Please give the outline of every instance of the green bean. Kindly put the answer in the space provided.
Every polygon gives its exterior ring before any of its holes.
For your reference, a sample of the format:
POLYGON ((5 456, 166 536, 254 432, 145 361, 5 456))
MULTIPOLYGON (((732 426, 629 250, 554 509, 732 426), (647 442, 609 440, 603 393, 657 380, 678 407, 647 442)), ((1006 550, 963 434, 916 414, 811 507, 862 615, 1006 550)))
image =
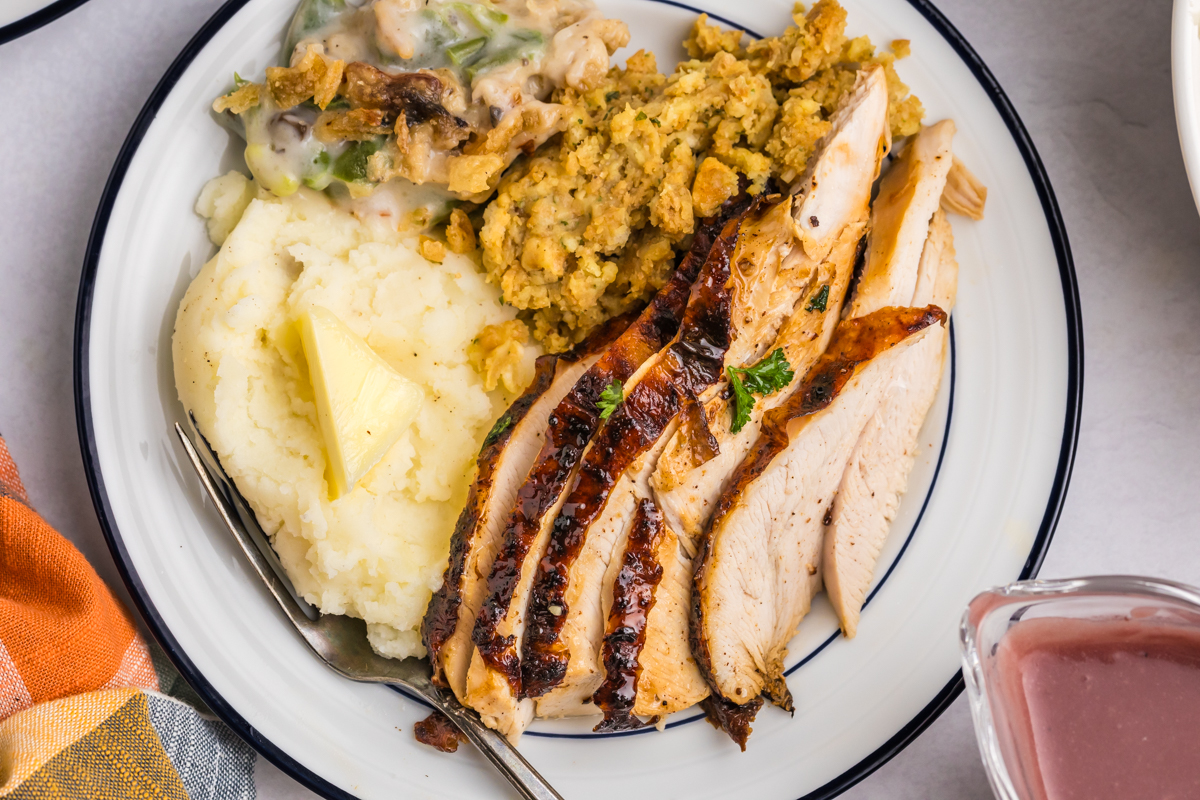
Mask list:
POLYGON ((489 37, 479 37, 465 41, 457 43, 446 48, 446 52, 450 59, 457 65, 464 65, 484 48, 489 41, 489 37))
POLYGON ((513 34, 513 38, 517 38, 523 43, 501 49, 476 62, 467 68, 467 72, 469 79, 473 80, 484 73, 508 63, 521 59, 533 57, 541 48, 545 38, 535 31, 526 31, 535 36, 528 38, 516 36, 525 31, 518 31, 513 34))
POLYGON ((489 24, 499 25, 508 21, 508 15, 491 7, 482 5, 473 6, 472 15, 481 26, 489 24))
POLYGON ((297 43, 311 32, 321 29, 332 19, 346 10, 345 0, 302 0, 289 26, 281 61, 287 66, 297 43))
POLYGON ((383 136, 376 139, 353 143, 340 155, 334 163, 332 172, 333 176, 346 182, 363 182, 367 180, 369 158, 380 149, 384 141, 383 136))
POLYGON ((449 26, 438 11, 427 7, 421 11, 421 16, 428 20, 431 24, 427 30, 425 38, 435 47, 441 47, 459 38, 458 32, 449 26))
POLYGON ((454 4, 446 6, 435 12, 442 26, 451 31, 454 41, 472 33, 473 21, 465 10, 458 8, 459 4, 454 4))
POLYGON ((495 26, 508 21, 508 15, 505 13, 486 5, 475 3, 467 3, 457 2, 451 4, 451 7, 464 14, 468 15, 483 32, 488 33, 494 32, 495 26))

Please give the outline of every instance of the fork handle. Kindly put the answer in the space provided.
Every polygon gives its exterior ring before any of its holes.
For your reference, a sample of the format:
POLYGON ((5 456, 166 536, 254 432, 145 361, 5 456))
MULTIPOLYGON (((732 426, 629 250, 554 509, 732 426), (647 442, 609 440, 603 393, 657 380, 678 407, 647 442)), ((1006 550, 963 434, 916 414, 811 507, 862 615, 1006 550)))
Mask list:
POLYGON ((430 685, 429 690, 422 693, 430 703, 452 720, 456 726, 508 780, 524 800, 565 800, 516 749, 503 735, 485 725, 476 713, 462 706, 450 694, 430 685))

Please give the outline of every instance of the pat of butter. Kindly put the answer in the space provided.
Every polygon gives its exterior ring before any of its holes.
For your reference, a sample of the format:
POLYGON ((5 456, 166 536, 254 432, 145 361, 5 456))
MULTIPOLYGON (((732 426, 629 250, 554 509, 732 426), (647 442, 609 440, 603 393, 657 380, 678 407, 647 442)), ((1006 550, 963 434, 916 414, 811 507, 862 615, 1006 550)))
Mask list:
POLYGON ((320 427, 328 455, 330 499, 335 500, 351 491, 356 483, 381 460, 411 424, 419 411, 424 395, 419 386, 398 373, 328 309, 312 307, 301 314, 298 319, 302 343, 314 391, 320 427))

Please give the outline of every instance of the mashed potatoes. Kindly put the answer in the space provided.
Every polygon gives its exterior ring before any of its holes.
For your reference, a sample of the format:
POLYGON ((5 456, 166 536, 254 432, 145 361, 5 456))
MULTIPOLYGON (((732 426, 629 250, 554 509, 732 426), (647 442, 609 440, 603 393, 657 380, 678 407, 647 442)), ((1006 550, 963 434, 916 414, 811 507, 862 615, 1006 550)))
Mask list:
MULTIPOLYGON (((180 306, 172 345, 178 393, 266 530, 299 593, 326 612, 365 618, 371 643, 382 654, 398 658, 424 654, 418 628, 431 593, 440 584, 450 538, 482 439, 512 397, 501 390, 487 391, 478 369, 487 369, 476 354, 474 366, 467 350, 514 318, 513 308, 502 306, 471 255, 447 253, 439 265, 418 255, 418 242, 379 224, 368 224, 335 207, 325 196, 305 189, 284 200, 259 192, 243 177, 231 174, 211 182, 197 203, 216 242, 228 231, 220 251, 194 279, 180 306), (326 459, 306 364, 294 322, 297 313, 314 304, 334 312, 398 372, 421 385, 427 397, 413 426, 347 496, 330 503, 326 480, 326 459)), ((533 348, 504 351, 513 383, 525 385, 532 374, 533 348)))

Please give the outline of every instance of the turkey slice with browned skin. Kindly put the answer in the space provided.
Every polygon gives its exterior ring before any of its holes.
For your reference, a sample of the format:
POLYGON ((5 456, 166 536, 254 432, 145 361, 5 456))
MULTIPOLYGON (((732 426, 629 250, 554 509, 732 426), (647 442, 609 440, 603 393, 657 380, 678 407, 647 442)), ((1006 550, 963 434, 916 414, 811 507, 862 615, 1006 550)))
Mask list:
MULTIPOLYGON (((600 432, 557 521, 531 595, 522 666, 526 692, 537 699, 537 714, 547 716, 597 713, 591 699, 604 677, 601 649, 612 590, 639 501, 651 495, 649 483, 663 449, 670 443, 681 410, 713 394, 724 365, 749 366, 763 357, 773 342, 793 344, 798 353, 812 346, 811 327, 832 329, 837 312, 829 313, 828 289, 823 290, 823 311, 804 312, 824 278, 831 278, 830 254, 842 266, 835 307, 851 273, 855 249, 865 224, 871 186, 888 141, 886 83, 881 69, 866 69, 801 184, 805 193, 768 202, 746 217, 729 270, 732 283, 725 353, 672 350, 690 336, 716 343, 714 331, 689 331, 686 317, 677 342, 652 366, 612 420, 600 432), (824 323, 794 322, 798 314, 829 320, 824 323), (812 223, 822 213, 828 223, 812 223)), ((686 676, 651 677, 647 684, 672 693, 663 698, 656 690, 652 704, 664 714, 697 702, 706 692, 697 670, 686 676)), ((667 652, 686 653, 684 602, 667 601, 659 611, 675 608, 674 642, 654 638, 648 660, 667 652)), ((676 540, 672 586, 679 586, 678 575, 687 571, 676 540)), ((719 302, 697 294, 687 312, 705 302, 719 302)), ((670 670, 688 669, 689 659, 682 658, 670 670)), ((688 426, 706 427, 694 414, 688 426)))
POLYGON ((541 448, 524 482, 518 489, 499 537, 498 551, 487 574, 486 593, 470 630, 474 647, 467 670, 466 703, 478 711, 485 723, 515 740, 532 719, 533 703, 523 698, 519 658, 525 606, 534 569, 562 500, 563 493, 600 421, 597 403, 603 390, 615 381, 628 383, 636 371, 676 335, 694 281, 725 221, 744 212, 750 201, 744 193, 726 203, 716 217, 700 221, 690 249, 666 285, 628 329, 574 385, 550 415, 541 448))
MULTIPOLYGON (((647 594, 646 612, 640 616, 622 615, 621 623, 606 627, 598 659, 598 678, 602 685, 591 700, 606 717, 595 730, 625 730, 642 726, 639 717, 658 718, 694 705, 708 695, 708 688, 691 653, 688 638, 688 620, 691 577, 691 556, 655 505, 661 528, 652 547, 645 547, 635 518, 616 548, 603 581, 603 618, 612 622, 614 611, 627 602, 625 598, 647 594), (642 571, 623 578, 628 563, 638 563, 642 571), (653 584, 641 583, 643 574, 654 577, 653 584), (620 693, 606 687, 622 687, 620 693)), ((636 503, 654 505, 650 498, 635 494, 636 503)))
MULTIPOLYGON (((916 436, 936 394, 942 370, 945 330, 911 351, 896 370, 884 401, 864 428, 843 477, 824 538, 822 565, 825 587, 847 637, 855 636, 859 614, 875 565, 915 459, 916 436)), ((946 120, 920 130, 884 177, 872 210, 872 229, 864 269, 848 313, 853 318, 887 306, 920 306, 931 302, 944 248, 952 248, 950 228, 940 207, 955 160, 951 147, 955 129, 953 121, 946 120)))
POLYGON ((863 316, 881 308, 909 306, 913 299, 918 276, 918 266, 929 231, 930 221, 940 202, 954 158, 951 147, 956 128, 952 120, 944 120, 920 131, 909 143, 882 178, 871 216, 871 231, 863 272, 857 284, 848 315, 852 317, 863 316))
POLYGON ((626 471, 654 449, 678 411, 683 396, 700 393, 717 381, 731 337, 731 318, 737 286, 754 280, 753 274, 730 278, 743 221, 760 217, 765 202, 759 200, 743 218, 728 222, 714 245, 695 284, 677 336, 650 364, 598 433, 581 464, 552 527, 545 553, 537 568, 529 600, 522 654, 522 685, 528 696, 538 698, 540 713, 566 714, 583 705, 599 685, 595 653, 604 630, 600 609, 600 585, 616 534, 622 532, 635 506, 626 471), (573 651, 567 642, 591 644, 587 658, 575 660, 584 669, 553 695, 567 675, 573 651), (572 588, 572 568, 579 560, 584 568, 572 588), (603 537, 609 552, 597 551, 596 544, 603 537), (597 534, 588 550, 590 533, 597 534))
POLYGON ((713 249, 696 286, 677 339, 659 355, 598 434, 585 457, 573 487, 556 521, 530 597, 522 663, 524 687, 530 696, 538 698, 539 714, 596 713, 589 699, 600 684, 599 649, 605 629, 601 587, 619 538, 624 536, 640 498, 649 496, 648 478, 683 409, 719 381, 728 352, 748 350, 741 342, 748 329, 762 336, 761 317, 796 305, 805 287, 780 268, 780 259, 770 257, 784 237, 794 236, 789 226, 777 224, 781 207, 786 213, 791 199, 775 196, 761 199, 741 222, 740 231, 731 223, 713 249))
POLYGON ((594 728, 598 733, 636 729, 645 725, 635 714, 647 626, 646 619, 653 612, 656 599, 655 592, 664 575, 662 548, 670 545, 670 534, 658 509, 650 499, 641 499, 628 530, 624 550, 610 567, 613 577, 607 591, 612 598, 607 611, 600 659, 604 677, 591 701, 604 713, 604 719, 594 728))
MULTIPOLYGON (((736 434, 732 429, 732 399, 723 393, 705 402, 704 413, 708 430, 716 441, 716 453, 710 458, 697 457, 693 433, 699 426, 684 426, 671 440, 651 480, 658 506, 684 542, 695 542, 702 532, 729 477, 756 440, 764 413, 786 400, 828 344, 836 326, 870 214, 871 189, 889 142, 887 86, 882 69, 864 70, 832 121, 834 126, 811 163, 808 174, 797 183, 801 193, 793 202, 797 226, 808 226, 803 235, 782 248, 785 268, 807 284, 801 303, 790 308, 787 323, 775 328, 776 334, 761 341, 754 360, 781 348, 793 371, 793 380, 787 388, 756 401, 748 422, 736 434), (836 195, 835 202, 826 201, 827 194, 836 195)), ((744 362, 729 360, 734 366, 745 366, 744 362)), ((685 545, 690 557, 696 552, 685 545)))
MULTIPOLYGON (((536 699, 537 716, 554 717, 596 714, 599 710, 590 700, 604 678, 600 652, 607 614, 604 586, 618 541, 623 542, 635 519, 641 499, 649 496, 648 477, 667 437, 659 436, 656 445, 636 459, 631 467, 617 479, 602 510, 593 522, 586 527, 581 549, 568 568, 569 576, 562 603, 548 609, 553 618, 565 617, 558 640, 569 654, 564 672, 551 689, 539 695, 533 695, 534 687, 527 688, 536 699)), ((542 583, 540 574, 536 580, 528 614, 532 622, 537 621, 535 602, 541 602, 542 583)), ((576 503, 580 497, 573 491, 566 503, 576 503)), ((550 542, 553 546, 559 529, 558 524, 550 542)), ((529 670, 539 661, 529 660, 529 670)), ((524 659, 530 659, 526 649, 524 659)))
MULTIPOLYGON (((651 491, 664 516, 666 532, 660 549, 662 576, 654 591, 655 601, 643 624, 634 714, 648 716, 668 714, 695 705, 709 692, 689 649, 688 634, 692 563, 705 522, 730 475, 757 438, 762 414, 786 399, 827 345, 837 322, 867 221, 872 184, 888 147, 887 92, 882 70, 865 70, 833 119, 833 129, 816 152, 806 175, 797 184, 801 193, 775 206, 760 219, 758 240, 743 238, 741 261, 775 265, 776 278, 742 304, 737 341, 726 356, 727 365, 748 366, 780 348, 796 373, 788 387, 757 401, 747 424, 734 434, 729 397, 710 391, 707 403, 685 403, 681 422, 652 469, 651 491)), ((604 581, 604 611, 607 615, 627 539, 619 538, 604 581)), ((634 492, 625 505, 649 494, 634 492)), ((598 670, 608 668, 598 659, 598 670)))
POLYGON ((423 620, 423 635, 436 683, 449 686, 461 702, 466 700, 466 674, 472 652, 471 631, 486 590, 486 579, 495 556, 507 514, 544 441, 549 414, 602 353, 628 326, 632 316, 626 315, 609 321, 568 354, 542 356, 536 361, 534 381, 503 414, 485 440, 477 460, 477 471, 451 540, 449 561, 440 588, 434 593, 423 620))
MULTIPOLYGON (((935 213, 953 161, 951 147, 954 123, 946 121, 925 129, 910 142, 885 175, 871 210, 871 233, 863 270, 847 315, 853 319, 889 306, 911 306, 916 287, 923 282, 931 286, 929 269, 920 269, 931 218, 935 213)), ((856 432, 853 414, 842 414, 847 426, 840 430, 842 447, 850 446, 849 466, 839 478, 837 468, 827 466, 809 478, 812 508, 798 510, 807 525, 796 541, 810 578, 801 584, 793 605, 795 618, 786 622, 793 627, 808 610, 813 595, 821 588, 821 571, 829 577, 829 536, 824 536, 824 553, 818 549, 822 544, 822 503, 834 515, 830 502, 836 490, 856 468, 855 458, 865 455, 863 435, 873 444, 894 448, 908 437, 913 415, 918 429, 929 404, 917 401, 917 413, 911 412, 912 400, 905 393, 922 396, 936 390, 946 332, 944 325, 935 325, 911 343, 902 357, 889 354, 875 372, 875 393, 882 398, 874 411, 862 424, 860 432, 856 432)), ((742 730, 730 734, 745 737, 753 710, 740 714, 734 707, 745 700, 723 696, 709 705, 723 707, 723 718, 737 720, 742 730)), ((779 679, 767 683, 767 693, 785 705, 790 703, 785 684, 779 679)), ((782 653, 772 653, 763 665, 776 672, 782 670, 782 653)), ((868 461, 880 462, 881 453, 872 449, 868 461)), ((851 508, 862 510, 862 499, 857 497, 851 508)), ((891 476, 895 472, 881 462, 884 471, 891 476)), ((837 584, 831 589, 834 594, 846 584, 837 584)), ((846 404, 851 397, 837 402, 846 404)))
POLYGON ((765 416, 761 435, 750 454, 738 467, 710 522, 697 563, 692 587, 691 647, 713 692, 725 703, 743 706, 755 703, 762 694, 789 711, 793 704, 782 673, 787 647, 821 583, 819 564, 823 519, 860 433, 881 400, 897 362, 934 327, 945 324, 946 314, 932 305, 924 309, 886 308, 866 316, 841 322, 828 349, 787 402, 765 416))
MULTIPOLYGON (((553 648, 566 657, 564 674, 554 677, 552 688, 538 699, 537 710, 540 716, 591 714, 603 709, 610 730, 635 724, 628 712, 612 705, 613 713, 594 704, 593 696, 605 679, 618 680, 610 671, 635 671, 638 689, 633 712, 644 715, 663 715, 693 704, 708 693, 686 645, 686 605, 680 604, 676 587, 688 580, 690 571, 679 561, 679 540, 665 523, 661 544, 645 556, 660 559, 659 572, 666 572, 667 585, 661 588, 664 602, 638 621, 642 630, 633 632, 649 647, 635 663, 621 666, 622 659, 610 658, 606 665, 602 647, 611 610, 619 574, 631 545, 637 545, 637 514, 653 494, 649 481, 663 451, 684 418, 693 417, 691 424, 703 427, 702 406, 696 395, 705 395, 709 388, 688 381, 690 366, 666 361, 655 365, 661 375, 676 369, 685 374, 662 380, 660 388, 673 384, 679 395, 674 403, 663 403, 649 413, 665 414, 659 422, 645 425, 645 442, 653 442, 618 476, 599 515, 582 529, 580 551, 569 562, 565 603, 548 609, 556 618, 555 608, 562 608, 565 618, 553 648), (662 633, 674 622, 678 622, 677 638, 663 638, 662 633), (649 631, 651 615, 661 621, 649 631), (648 672, 640 667, 643 663, 652 665, 648 672)), ((787 231, 777 219, 790 208, 790 198, 771 206, 755 220, 747 220, 733 262, 767 268, 776 282, 788 279, 783 273, 770 269, 778 260, 770 256, 786 238, 767 235, 767 231, 787 231)), ((570 497, 585 506, 598 488, 593 484, 570 497)), ((722 373, 718 363, 712 376, 714 386, 722 373)), ((615 631, 614 637, 627 636, 627 630, 615 631)), ((633 655, 633 648, 624 648, 622 656, 633 655)), ((646 401, 649 408, 662 398, 646 401)), ((745 293, 743 299, 752 299, 755 293, 745 293)))
MULTIPOLYGON (((842 478, 824 535, 822 568, 827 593, 846 636, 851 639, 856 634, 862 606, 874 573, 874 568, 897 511, 915 461, 920 429, 935 399, 944 368, 948 330, 938 325, 923 341, 909 349, 896 368, 883 402, 863 429, 842 478)), ((940 208, 934 215, 921 259, 913 306, 933 303, 949 315, 955 300, 957 273, 952 230, 940 208)))

